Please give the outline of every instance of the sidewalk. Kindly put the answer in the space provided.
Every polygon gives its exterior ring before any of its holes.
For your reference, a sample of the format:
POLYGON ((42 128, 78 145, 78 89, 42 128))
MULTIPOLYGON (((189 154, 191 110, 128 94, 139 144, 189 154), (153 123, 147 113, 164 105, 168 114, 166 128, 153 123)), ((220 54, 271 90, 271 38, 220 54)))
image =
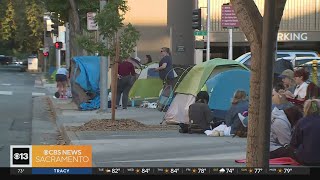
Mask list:
MULTIPOLYGON (((90 111, 79 111, 77 106, 70 99, 66 100, 54 99, 53 95, 56 90, 55 84, 50 84, 44 83, 43 87, 47 89, 51 95, 46 97, 51 101, 50 105, 55 118, 55 125, 51 124, 51 131, 58 129, 66 144, 83 145, 91 145, 93 153, 93 166, 100 167, 170 167, 196 167, 243 166, 246 164, 238 164, 233 161, 236 159, 241 159, 245 157, 246 149, 246 139, 242 138, 220 137, 208 137, 204 134, 182 134, 178 132, 178 126, 165 130, 123 131, 69 131, 67 126, 80 126, 88 122, 93 119, 111 119, 111 113, 98 113, 98 110, 90 111)), ((146 125, 159 125, 162 120, 164 113, 154 109, 138 108, 128 107, 128 110, 116 109, 116 119, 132 119, 137 121, 146 125)))

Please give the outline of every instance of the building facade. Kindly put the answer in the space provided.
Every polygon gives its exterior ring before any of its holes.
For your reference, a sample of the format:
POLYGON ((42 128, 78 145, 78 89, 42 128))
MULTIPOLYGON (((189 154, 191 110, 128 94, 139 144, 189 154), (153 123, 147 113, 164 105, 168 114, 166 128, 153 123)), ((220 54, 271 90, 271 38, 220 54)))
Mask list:
MULTIPOLYGON (((310 50, 314 50, 320 52, 320 0, 287 0, 280 26, 278 37, 278 49, 310 50)), ((210 30, 211 56, 227 58, 228 54, 228 30, 221 27, 221 6, 226 3, 231 2, 228 0, 214 0, 214 3, 211 3, 211 25, 210 30)), ((246 52, 250 51, 249 45, 244 34, 242 33, 240 29, 233 29, 233 57, 234 59, 246 52)), ((254 0, 260 12, 263 16, 265 0, 254 0)), ((207 7, 207 0, 198 0, 198 7, 207 7)), ((206 22, 205 17, 202 22, 206 22)), ((203 24, 204 28, 205 24, 203 24)))
MULTIPOLYGON (((174 64, 195 64, 194 55, 195 40, 194 31, 191 27, 192 23, 192 10, 196 8, 203 8, 202 13, 202 26, 205 31, 206 27, 207 0, 128 0, 128 4, 130 9, 126 16, 126 21, 132 23, 140 31, 141 35, 137 48, 137 54, 140 59, 144 59, 146 54, 150 54, 154 61, 159 61, 160 48, 164 46, 171 48, 174 64)), ((278 35, 278 49, 289 50, 314 50, 320 52, 320 0, 287 0, 278 35)), ((210 52, 212 58, 217 57, 228 58, 228 30, 221 27, 221 6, 230 0, 211 0, 210 15, 211 19, 210 34, 210 52)), ((233 59, 251 50, 245 36, 240 29, 233 29, 233 59)), ((264 11, 264 0, 254 0, 262 16, 264 11)), ((203 37, 204 42, 207 39, 203 37)), ((205 59, 205 53, 203 57, 205 59)))
POLYGON ((137 56, 143 61, 143 60, 147 54, 152 56, 153 61, 160 61, 160 49, 163 47, 169 47, 171 50, 173 62, 175 64, 193 64, 194 40, 193 31, 191 27, 192 10, 196 1, 192 0, 128 0, 128 5, 131 9, 127 12, 125 21, 133 24, 140 32, 141 36, 137 46, 137 56))

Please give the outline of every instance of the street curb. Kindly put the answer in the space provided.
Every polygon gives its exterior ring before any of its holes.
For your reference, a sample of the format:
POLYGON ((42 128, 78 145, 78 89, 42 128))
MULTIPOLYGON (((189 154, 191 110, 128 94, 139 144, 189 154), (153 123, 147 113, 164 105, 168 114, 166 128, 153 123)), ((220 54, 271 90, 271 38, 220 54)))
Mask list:
POLYGON ((56 145, 58 141, 58 128, 54 125, 56 125, 52 116, 50 116, 50 110, 51 110, 50 106, 47 101, 47 97, 43 96, 41 97, 36 97, 32 98, 32 117, 31 140, 31 144, 47 144, 51 145, 52 144, 56 145))
MULTIPOLYGON (((50 110, 52 113, 53 117, 56 123, 57 121, 57 114, 56 109, 52 101, 51 97, 47 97, 47 101, 49 105, 50 110)), ((57 123, 55 124, 59 125, 57 123)), ((58 127, 60 126, 56 126, 58 127)))
POLYGON ((70 142, 72 142, 68 135, 68 131, 66 131, 64 126, 63 125, 63 124, 59 126, 59 129, 63 139, 67 145, 71 145, 72 143, 70 142))
POLYGON ((49 105, 50 108, 55 121, 56 125, 57 126, 61 136, 62 136, 63 140, 65 143, 65 145, 71 145, 73 139, 69 137, 76 137, 76 134, 73 135, 71 134, 75 132, 67 131, 65 128, 64 123, 60 121, 59 114, 61 114, 61 112, 56 107, 54 103, 52 98, 50 97, 48 97, 48 101, 49 105))

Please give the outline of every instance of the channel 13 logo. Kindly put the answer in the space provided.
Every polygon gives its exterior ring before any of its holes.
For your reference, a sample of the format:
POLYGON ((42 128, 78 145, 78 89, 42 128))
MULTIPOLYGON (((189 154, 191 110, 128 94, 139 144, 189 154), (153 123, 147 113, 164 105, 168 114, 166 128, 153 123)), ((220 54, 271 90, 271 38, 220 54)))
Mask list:
POLYGON ((32 167, 32 146, 30 145, 11 145, 10 148, 10 167, 32 167))

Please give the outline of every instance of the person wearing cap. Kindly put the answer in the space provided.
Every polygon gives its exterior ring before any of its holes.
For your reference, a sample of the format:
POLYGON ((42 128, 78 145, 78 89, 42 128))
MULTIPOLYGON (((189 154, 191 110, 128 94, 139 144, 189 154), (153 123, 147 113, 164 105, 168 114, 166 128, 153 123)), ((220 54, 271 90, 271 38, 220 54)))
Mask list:
POLYGON ((302 102, 305 100, 307 91, 308 84, 306 81, 308 80, 309 76, 309 72, 308 72, 303 68, 301 68, 294 71, 294 78, 296 85, 294 92, 295 93, 293 93, 289 91, 288 90, 284 92, 284 95, 286 95, 286 97, 290 99, 294 99, 302 102))
POLYGON ((279 77, 282 79, 283 84, 285 87, 284 91, 285 90, 289 90, 292 93, 294 93, 295 88, 296 84, 294 78, 294 73, 291 69, 287 69, 283 71, 279 77))

